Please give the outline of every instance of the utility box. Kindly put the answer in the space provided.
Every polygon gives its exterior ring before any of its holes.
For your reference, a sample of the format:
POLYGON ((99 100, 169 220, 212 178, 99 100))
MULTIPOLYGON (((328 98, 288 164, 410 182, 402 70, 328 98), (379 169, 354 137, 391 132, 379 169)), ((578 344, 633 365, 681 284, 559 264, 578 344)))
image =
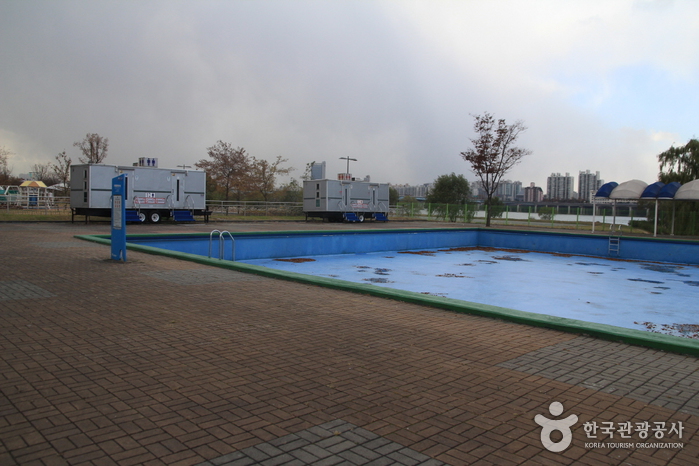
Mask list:
POLYGON ((71 165, 71 207, 74 215, 111 217, 112 179, 121 174, 125 174, 124 200, 127 220, 156 223, 162 219, 171 217, 184 221, 194 221, 193 215, 204 215, 208 220, 208 213, 206 209, 206 175, 205 171, 131 166, 117 166, 98 164, 71 165))
POLYGON ((304 181, 303 188, 303 209, 307 219, 313 217, 326 219, 330 221, 362 221, 371 219, 384 221, 388 220, 389 204, 389 185, 385 183, 377 183, 360 181, 323 179, 317 180, 304 181))

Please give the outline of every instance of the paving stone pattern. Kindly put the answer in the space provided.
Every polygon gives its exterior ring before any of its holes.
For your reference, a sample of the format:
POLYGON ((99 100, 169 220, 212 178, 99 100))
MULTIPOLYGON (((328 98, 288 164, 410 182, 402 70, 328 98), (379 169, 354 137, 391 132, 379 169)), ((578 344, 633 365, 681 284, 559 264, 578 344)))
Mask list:
POLYGON ((695 357, 661 352, 650 349, 581 337, 574 339, 539 349, 500 364, 500 367, 517 370, 563 382, 635 399, 694 415, 699 417, 699 360, 695 357), (599 355, 594 360, 590 360, 589 354, 599 355))
POLYGON ((159 271, 143 272, 144 275, 184 286, 243 281, 253 281, 262 280, 259 276, 222 269, 212 268, 204 269, 178 270, 159 271))
POLYGON ((5 281, 0 281, 0 301, 6 301, 28 299, 33 299, 48 298, 54 296, 52 293, 28 281, 22 280, 7 280, 5 281))
MULTIPOLYGON (((579 464, 694 465, 699 455, 699 417, 688 412, 693 399, 660 407, 658 401, 677 387, 695 392, 694 359, 538 328, 331 289, 212 268, 202 264, 130 251, 126 263, 111 261, 109 247, 85 242, 85 247, 72 246, 75 235, 109 233, 109 224, 0 224, 0 340, 0 465, 32 466, 61 465, 184 466, 251 461, 298 462, 325 464, 387 462, 462 465, 579 464), (582 424, 589 421, 683 422, 683 449, 587 448, 582 424), (571 446, 559 454, 543 449, 535 415, 546 415, 553 400, 578 417, 571 446), (617 374, 605 362, 616 355, 618 377, 604 386, 599 379, 617 374), (668 389, 640 402, 640 389, 658 390, 657 385, 668 389), (624 382, 634 397, 622 390, 604 391, 624 382), (71 243, 71 247, 45 247, 46 243, 71 243)), ((209 232, 215 228, 233 231, 347 229, 348 225, 304 222, 212 225, 129 225, 130 233, 209 232)), ((351 229, 386 228, 383 224, 364 223, 351 229)), ((421 224, 394 224, 418 229, 421 224)))
POLYGON ((97 244, 86 245, 84 241, 76 239, 71 241, 50 241, 38 242, 34 245, 44 248, 73 248, 96 247, 100 246, 97 244))
POLYGON ((201 463, 197 466, 244 466, 258 464, 264 466, 278 465, 299 466, 305 465, 344 466, 360 465, 377 466, 438 466, 446 464, 404 446, 342 420, 336 420, 292 434, 288 435, 201 463))

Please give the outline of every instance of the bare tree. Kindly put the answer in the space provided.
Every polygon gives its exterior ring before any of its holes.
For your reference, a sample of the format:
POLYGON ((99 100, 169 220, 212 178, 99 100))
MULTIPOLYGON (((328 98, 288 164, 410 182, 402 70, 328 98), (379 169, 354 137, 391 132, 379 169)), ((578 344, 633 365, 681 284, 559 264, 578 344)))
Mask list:
POLYGON ((223 192, 224 200, 229 200, 231 194, 234 194, 239 201, 248 188, 251 163, 250 158, 244 149, 239 147, 234 150, 230 143, 225 143, 219 140, 215 145, 207 148, 207 152, 211 160, 203 159, 196 163, 195 166, 206 171, 208 176, 214 183, 218 189, 223 192))
POLYGON ((23 181, 17 177, 12 175, 13 168, 9 164, 9 159, 14 153, 3 146, 0 146, 0 184, 5 185, 18 185, 23 181))
POLYGON ((55 157, 57 162, 56 164, 51 164, 51 167, 55 176, 58 180, 64 186, 63 191, 67 191, 69 189, 68 184, 70 177, 70 169, 72 161, 71 158, 66 155, 65 149, 62 153, 60 153, 55 157))
POLYGON ((258 160, 253 157, 250 183, 251 188, 258 192, 262 195, 264 202, 268 201, 270 194, 274 193, 276 178, 279 175, 285 175, 291 172, 294 168, 282 168, 281 164, 288 162, 288 159, 284 159, 279 155, 273 163, 266 160, 258 160))
POLYGON ((108 138, 104 138, 95 133, 88 133, 82 141, 75 142, 73 146, 78 147, 84 156, 79 158, 81 163, 102 163, 106 157, 109 143, 108 138))
POLYGON ((495 120, 492 114, 486 112, 482 115, 474 115, 474 130, 479 137, 470 140, 474 147, 460 153, 464 160, 470 163, 472 170, 480 180, 487 197, 486 202, 487 207, 486 226, 490 226, 492 199, 502 177, 525 156, 531 154, 529 150, 512 146, 520 134, 527 129, 520 119, 511 125, 507 125, 504 119, 495 120))
POLYGON ((9 160, 10 156, 14 154, 13 152, 7 149, 3 146, 0 146, 0 178, 4 184, 6 181, 5 180, 10 178, 11 176, 12 169, 9 165, 9 160))
POLYGON ((34 164, 32 167, 33 178, 38 181, 42 181, 48 186, 53 184, 58 179, 53 176, 52 167, 50 163, 45 164, 34 164))
POLYGON ((315 163, 315 161, 314 161, 306 164, 306 166, 303 175, 300 177, 302 181, 306 181, 311 180, 311 178, 312 168, 315 163))

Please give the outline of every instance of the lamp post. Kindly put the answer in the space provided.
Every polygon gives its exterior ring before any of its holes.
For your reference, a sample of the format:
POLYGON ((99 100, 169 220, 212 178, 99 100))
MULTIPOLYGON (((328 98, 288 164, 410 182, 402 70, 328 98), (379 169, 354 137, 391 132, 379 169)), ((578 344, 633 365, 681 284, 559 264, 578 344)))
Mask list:
POLYGON ((191 166, 187 165, 182 164, 184 165, 180 165, 176 166, 185 170, 188 168, 191 168, 191 166))
POLYGON ((346 172, 348 176, 350 172, 349 169, 349 162, 352 161, 357 161, 357 159, 353 158, 351 158, 348 156, 344 157, 340 157, 340 159, 347 160, 347 170, 346 172))

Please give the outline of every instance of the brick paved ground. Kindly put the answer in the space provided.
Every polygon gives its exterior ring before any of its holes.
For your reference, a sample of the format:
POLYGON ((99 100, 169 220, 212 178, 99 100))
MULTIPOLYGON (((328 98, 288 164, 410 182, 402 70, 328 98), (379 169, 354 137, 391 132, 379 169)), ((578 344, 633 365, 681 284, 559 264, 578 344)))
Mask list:
MULTIPOLYGON (((109 225, 57 224, 0 224, 0 465, 121 464, 595 464, 696 464, 699 451, 698 360, 584 337, 365 296, 243 274, 130 251, 128 264, 110 262, 108 247, 76 240, 73 234, 106 233, 109 225), (684 448, 587 448, 583 423, 602 422, 683 422, 682 436, 668 433, 660 442, 681 442, 684 448), (543 449, 534 415, 547 415, 550 402, 562 402, 564 415, 577 414, 572 446, 558 454, 543 449)), ((348 228, 338 224, 225 224, 231 230, 348 228)), ((214 226, 161 225, 132 227, 131 232, 210 231, 214 226)), ((642 442, 637 433, 625 441, 616 434, 611 442, 642 442)), ((611 440, 599 432, 597 442, 611 440)))

